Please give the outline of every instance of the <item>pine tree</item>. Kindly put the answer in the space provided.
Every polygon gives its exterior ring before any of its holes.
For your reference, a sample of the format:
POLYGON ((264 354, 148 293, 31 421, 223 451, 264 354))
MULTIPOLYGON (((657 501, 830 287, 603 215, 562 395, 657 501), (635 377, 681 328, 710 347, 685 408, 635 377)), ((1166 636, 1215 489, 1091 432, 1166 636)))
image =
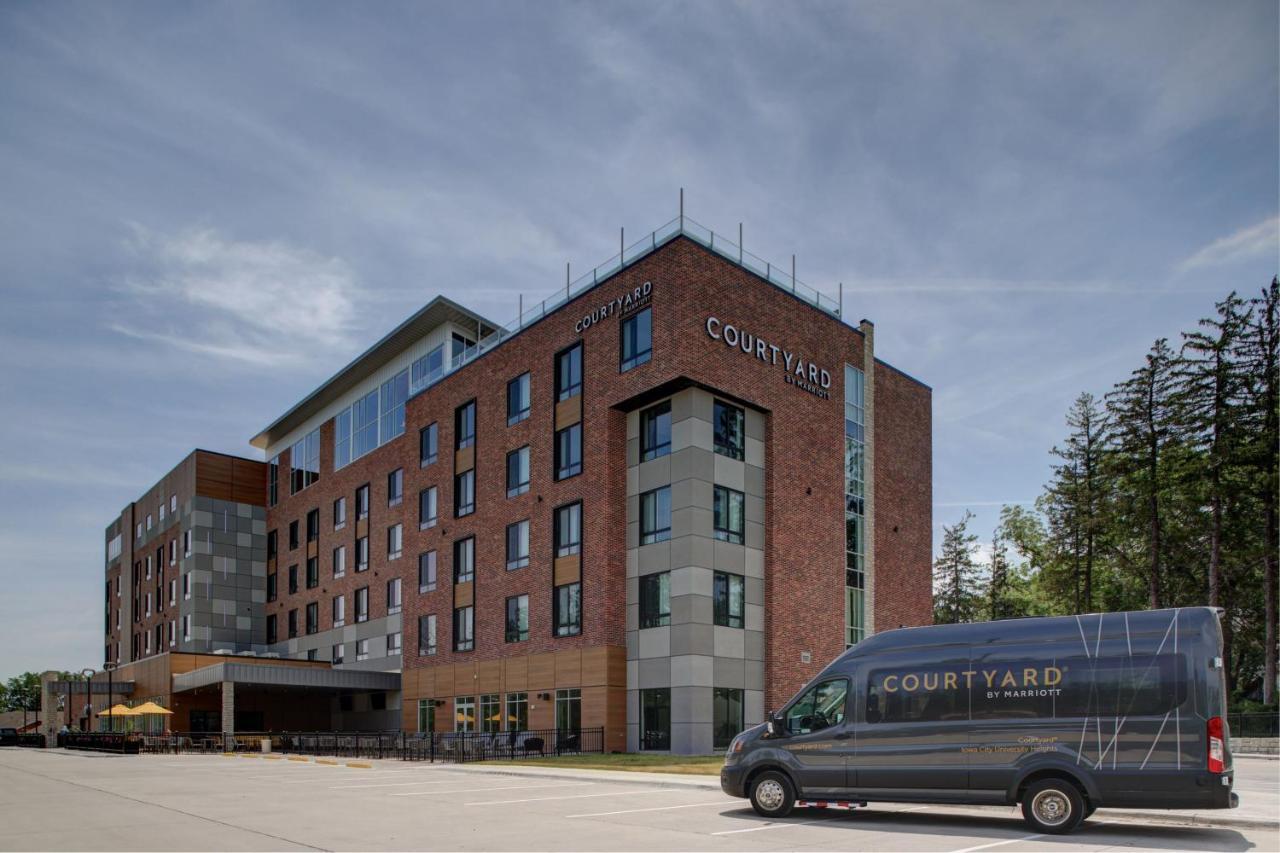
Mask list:
POLYGON ((1092 612, 1094 604, 1094 572, 1098 549, 1097 542, 1101 529, 1101 505, 1102 459, 1106 443, 1105 420, 1092 394, 1082 393, 1073 403, 1066 420, 1070 432, 1063 448, 1054 447, 1052 453, 1063 461, 1053 469, 1053 481, 1047 489, 1046 509, 1051 515, 1054 527, 1067 533, 1066 542, 1073 592, 1074 612, 1092 612))
POLYGON ((968 532, 968 524, 974 516, 967 509, 962 519, 954 525, 945 526, 941 552, 934 566, 934 622, 941 624, 950 624, 975 621, 980 614, 983 594, 980 572, 973 555, 978 539, 977 535, 968 532))

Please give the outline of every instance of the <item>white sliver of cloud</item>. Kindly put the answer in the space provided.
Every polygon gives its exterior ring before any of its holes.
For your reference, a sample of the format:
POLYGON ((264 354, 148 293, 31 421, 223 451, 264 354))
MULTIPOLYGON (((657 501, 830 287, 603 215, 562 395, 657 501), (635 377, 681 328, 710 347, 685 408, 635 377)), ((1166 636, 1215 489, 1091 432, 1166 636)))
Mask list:
POLYGON ((1218 239, 1196 251, 1178 265, 1178 272, 1185 272, 1193 269, 1220 265, 1248 259, 1270 252, 1274 258, 1280 250, 1280 217, 1274 216, 1218 239))

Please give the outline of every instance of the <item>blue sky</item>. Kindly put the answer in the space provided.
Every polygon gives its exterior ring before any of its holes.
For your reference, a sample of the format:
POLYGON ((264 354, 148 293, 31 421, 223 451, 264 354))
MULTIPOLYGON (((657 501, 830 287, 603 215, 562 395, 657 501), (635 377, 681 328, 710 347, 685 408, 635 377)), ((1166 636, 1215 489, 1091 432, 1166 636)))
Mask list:
POLYGON ((1232 288, 1253 292, 1277 272, 1278 73, 1275 2, 1163 3, 391 3, 6 3, 0 6, 0 371, 0 583, 0 673, 100 664, 102 528, 194 446, 246 455, 254 432, 438 292, 503 322, 515 314, 518 293, 541 299, 562 282, 566 261, 583 270, 616 252, 619 226, 638 236, 674 216, 681 185, 691 217, 728 234, 744 223, 747 249, 782 264, 796 253, 800 278, 832 293, 844 281, 846 316, 876 321, 878 354, 934 386, 935 536, 970 507, 987 537, 1000 505, 1038 495, 1069 403, 1083 389, 1100 394, 1133 369, 1156 336, 1177 337, 1232 288))

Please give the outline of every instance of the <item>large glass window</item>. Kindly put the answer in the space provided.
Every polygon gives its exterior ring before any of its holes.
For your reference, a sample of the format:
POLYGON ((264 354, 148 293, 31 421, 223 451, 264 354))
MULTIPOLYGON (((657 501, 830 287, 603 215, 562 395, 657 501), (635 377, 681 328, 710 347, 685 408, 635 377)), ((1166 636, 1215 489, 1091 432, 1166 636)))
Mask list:
POLYGON ((557 400, 562 401, 581 393, 583 372, 582 361, 582 344, 579 343, 559 353, 556 358, 556 378, 557 400))
POLYGON ((556 509, 554 516, 554 548, 556 557, 562 557, 579 553, 581 548, 581 521, 582 505, 579 501, 556 509))
POLYGON ((459 407, 455 411, 455 449, 463 449, 473 446, 475 442, 476 419, 476 402, 472 400, 459 407))
POLYGON ((555 706, 556 728, 560 733, 577 733, 581 728, 581 690, 577 688, 556 690, 555 706))
POLYGON ((581 608, 581 584, 576 582, 555 587, 553 594, 553 619, 555 636, 568 636, 580 634, 582 613, 581 608))
POLYGON ((425 355, 415 360, 411 365, 411 387, 415 392, 428 386, 439 380, 444 374, 444 345, 441 344, 425 355))
POLYGON ((334 470, 339 469, 350 463, 352 456, 352 408, 347 408, 335 415, 334 450, 334 470))
POLYGON ((531 407, 530 374, 525 373, 508 382, 507 389, 507 417, 509 426, 524 420, 529 416, 531 407))
POLYGON ((528 594, 523 594, 517 596, 507 597, 506 604, 505 639, 507 643, 521 642, 529 639, 529 617, 528 594))
POLYGON ((455 507, 455 517, 462 517, 472 514, 475 510, 475 471, 472 469, 455 475, 454 503, 455 507))
POLYGON ((352 448, 351 459, 357 459, 378 447, 378 401, 379 395, 376 388, 352 405, 352 448))
POLYGON ((744 596, 745 582, 743 576, 722 572, 715 572, 713 578, 714 622, 721 627, 744 628, 744 596))
POLYGON ((436 626, 436 616, 432 614, 419 617, 418 623, 419 639, 419 655, 425 656, 437 654, 436 626))
POLYGON ((417 730, 422 733, 435 732, 435 702, 432 698, 418 699, 417 712, 417 730))
POLYGON ((577 423, 556 432, 555 437, 555 473, 557 481, 580 474, 582 470, 582 423, 577 423))
POLYGON ((438 424, 434 422, 420 430, 420 467, 426 467, 437 461, 438 455, 438 424))
POLYGON ((639 625, 641 629, 670 625, 670 572, 661 572, 642 576, 639 580, 639 625))
POLYGON ((507 454, 506 465, 506 490, 507 497, 513 497, 528 492, 530 484, 530 450, 527 445, 507 454))
POLYGON ((468 537, 454 542, 454 582, 459 584, 474 581, 475 559, 475 537, 468 537))
POLYGON ((665 688, 641 690, 641 729, 640 746, 642 750, 670 750, 671 721, 670 688, 665 688))
POLYGON ((291 494, 295 494, 319 480, 320 475, 319 450, 320 432, 318 427, 300 439, 293 445, 291 453, 291 494))
POLYGON ((848 687, 848 680, 842 678, 827 680, 813 687, 787 709, 785 717, 788 732, 795 734, 803 734, 822 730, 840 723, 844 720, 848 687))
POLYGON ((742 731, 744 726, 743 711, 743 690, 734 688, 713 688, 713 748, 726 749, 736 735, 742 731))
POLYGON ((640 417, 640 461, 646 461, 671 453, 671 402, 667 400, 641 412, 640 417))
POLYGON ((485 694, 480 697, 480 724, 482 732, 491 733, 502 731, 501 694, 485 694))
POLYGON ((511 570, 522 568, 529 564, 529 520, 523 520, 507 526, 506 533, 506 569, 511 570))
POLYGON ((474 610, 472 606, 453 609, 453 625, 454 651, 471 651, 474 647, 474 610))
POLYGON ((505 723, 508 731, 526 731, 529 725, 527 692, 514 692, 506 694, 506 716, 505 723))
POLYGON ((738 460, 744 459, 744 413, 742 409, 715 399, 713 406, 713 439, 715 452, 738 460))
POLYGON ((405 405, 408 397, 409 383, 409 370, 405 369, 381 385, 381 424, 380 443, 385 443, 403 434, 405 429, 405 405))
MULTIPOLYGON (((275 455, 269 462, 268 471, 268 507, 274 507, 278 501, 279 490, 278 486, 279 476, 279 456, 275 455)), ((119 550, 116 550, 115 554, 112 558, 119 555, 119 550)))
POLYGON ((652 318, 651 309, 646 308, 622 320, 620 331, 620 371, 624 372, 649 361, 652 353, 652 318))
POLYGON ((418 572, 419 593, 429 592, 436 589, 437 579, 437 558, 435 550, 420 553, 418 572))
POLYGON ((455 716, 455 732, 476 732, 476 709, 474 696, 454 698, 455 716))
POLYGON ((671 508, 670 487, 665 486, 640 495, 640 544, 644 545, 669 540, 671 528, 671 508))
POLYGON ((714 518, 714 533, 716 539, 737 544, 743 544, 745 527, 744 516, 744 506, 745 498, 743 493, 726 487, 716 485, 713 494, 714 518))
POLYGON ((419 498, 419 529, 427 529, 437 524, 438 514, 437 487, 432 486, 420 491, 419 498))
POLYGON ((844 444, 845 452, 844 463, 846 550, 845 606, 845 646, 852 646, 863 638, 865 631, 864 615, 865 595, 863 524, 865 516, 864 471, 864 372, 846 363, 845 368, 844 444))

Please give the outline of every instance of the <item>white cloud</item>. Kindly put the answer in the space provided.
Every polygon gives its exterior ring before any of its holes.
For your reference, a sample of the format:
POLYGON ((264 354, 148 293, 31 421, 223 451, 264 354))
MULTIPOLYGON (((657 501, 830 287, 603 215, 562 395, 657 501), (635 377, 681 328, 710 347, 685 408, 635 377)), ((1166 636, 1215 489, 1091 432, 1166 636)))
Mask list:
POLYGON ((1216 266, 1246 260, 1270 252, 1274 257, 1280 250, 1280 217, 1274 216, 1255 224, 1241 229, 1234 233, 1216 240, 1200 249, 1179 264, 1177 271, 1182 272, 1198 268, 1216 266))
POLYGON ((318 354, 352 350, 361 288, 352 269, 344 261, 279 241, 256 242, 231 240, 212 229, 189 229, 171 236, 134 225, 131 246, 138 271, 126 276, 121 291, 127 303, 108 328, 133 338, 233 362, 280 367, 300 366, 318 354))

